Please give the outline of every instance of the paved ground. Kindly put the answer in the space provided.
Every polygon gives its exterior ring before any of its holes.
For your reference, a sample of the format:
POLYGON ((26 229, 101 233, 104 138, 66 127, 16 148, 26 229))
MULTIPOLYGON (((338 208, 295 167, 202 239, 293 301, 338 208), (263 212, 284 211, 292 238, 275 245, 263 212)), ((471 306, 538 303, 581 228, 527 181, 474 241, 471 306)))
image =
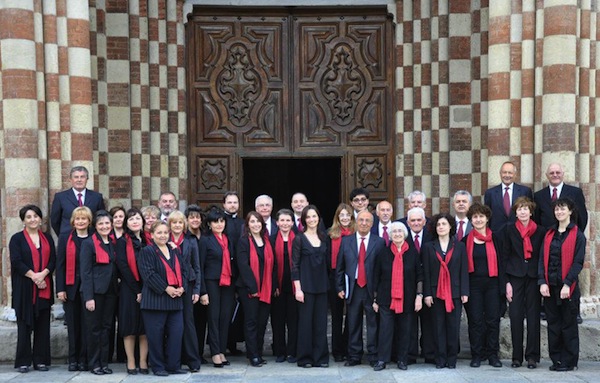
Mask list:
MULTIPOLYGON (((574 382, 600 382, 600 362, 581 361, 578 370, 571 372, 552 372, 548 370, 549 362, 544 360, 536 370, 529 370, 524 367, 514 369, 510 367, 496 368, 485 365, 479 368, 470 368, 468 359, 460 359, 457 368, 453 370, 446 369, 438 370, 432 365, 419 364, 410 366, 407 371, 400 371, 390 364, 386 370, 375 372, 369 366, 344 367, 342 363, 332 363, 329 368, 320 368, 302 369, 293 364, 286 363, 276 364, 272 358, 268 358, 268 364, 259 368, 249 366, 243 357, 230 357, 231 366, 219 369, 205 365, 199 373, 171 376, 163 378, 152 376, 127 376, 124 364, 111 364, 114 374, 97 377, 88 372, 68 373, 66 365, 52 366, 49 372, 32 371, 26 374, 17 373, 9 364, 0 365, 0 382, 33 382, 48 383, 105 382, 109 383, 124 382, 130 383, 141 382, 214 382, 237 383, 245 382, 268 383, 291 383, 295 382, 322 383, 347 382, 376 383, 399 382, 406 383, 410 382, 429 383, 496 382, 502 383, 517 382, 563 383, 574 382)), ((511 361, 503 360, 506 367, 511 361)))

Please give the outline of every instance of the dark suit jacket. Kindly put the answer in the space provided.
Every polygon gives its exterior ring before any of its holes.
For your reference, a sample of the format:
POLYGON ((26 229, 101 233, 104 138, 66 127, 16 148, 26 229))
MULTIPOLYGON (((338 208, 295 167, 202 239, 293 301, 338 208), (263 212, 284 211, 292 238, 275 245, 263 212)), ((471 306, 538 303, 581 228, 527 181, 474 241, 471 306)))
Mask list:
POLYGON ((539 256, 542 246, 546 230, 543 226, 538 225, 537 229, 530 239, 532 244, 533 250, 531 258, 527 262, 524 258, 523 240, 514 223, 511 223, 506 225, 503 231, 504 238, 503 243, 503 254, 506 274, 516 277, 524 277, 537 278, 538 274, 538 264, 539 256))
MULTIPOLYGON (((256 280, 250 265, 250 241, 254 241, 253 237, 249 236, 244 238, 240 239, 236 253, 236 260, 239 272, 239 277, 236 282, 236 286, 247 289, 249 295, 259 292, 260 287, 257 280, 256 280)), ((272 276, 272 292, 273 294, 278 287, 277 270, 277 266, 274 251, 273 252, 273 268, 271 278, 272 276)), ((258 250, 257 252, 259 260, 259 275, 262 277, 265 265, 265 259, 258 250)), ((267 238, 263 239, 264 246, 271 247, 271 243, 267 238)), ((255 242, 254 245, 259 249, 255 242)))
MULTIPOLYGON (((165 266, 161 260, 161 258, 165 259, 160 250, 157 250, 154 245, 148 245, 142 249, 138 261, 138 266, 141 278, 143 282, 142 293, 142 299, 140 305, 141 309, 149 310, 170 311, 183 310, 183 297, 171 298, 165 291, 168 286, 166 271, 165 266)), ((179 257, 180 251, 169 247, 171 261, 174 261, 175 257, 179 257)), ((179 259, 181 265, 181 259, 179 259)))
MULTIPOLYGON (((514 223, 516 220, 516 216, 512 210, 512 208, 508 217, 506 214, 504 208, 504 184, 500 184, 489 189, 485 192, 484 199, 484 204, 488 206, 492 211, 492 215, 489 224, 490 229, 494 232, 498 232, 508 223, 514 223)), ((533 194, 531 188, 515 183, 514 182, 511 202, 511 206, 517 198, 524 196, 533 199, 533 194)))
POLYGON ((184 281, 184 287, 187 293, 192 294, 199 294, 200 292, 201 274, 199 258, 199 251, 195 237, 193 238, 186 236, 181 245, 181 256, 180 254, 181 265, 184 281))
MULTIPOLYGON (((338 255, 336 269, 336 288, 338 292, 345 291, 345 297, 349 302, 352 298, 352 294, 356 280, 355 276, 358 264, 359 248, 357 245, 357 239, 358 233, 343 237, 338 255), (346 291, 346 279, 348 282, 348 291, 346 291)), ((372 299, 374 295, 374 269, 376 259, 385 248, 385 241, 378 236, 370 235, 368 245, 366 251, 365 266, 367 278, 367 290, 370 298, 372 299)))
MULTIPOLYGON (((142 286, 141 277, 140 281, 136 281, 127 259, 127 233, 118 239, 116 245, 116 252, 117 256, 116 260, 121 279, 121 283, 125 283, 129 290, 135 294, 141 293, 142 286)), ((141 249, 146 245, 138 240, 133 238, 132 243, 137 263, 139 261, 141 249)), ((139 271, 139 265, 138 267, 138 273, 139 271)))
POLYGON ((299 233, 294 239, 292 245, 292 262, 290 274, 292 282, 297 280, 300 281, 302 291, 308 293, 315 294, 326 293, 329 287, 328 282, 329 278, 328 273, 331 267, 331 258, 330 241, 324 234, 320 235, 321 243, 320 247, 314 247, 303 233, 299 233))
MULTIPOLYGON (((546 187, 534 193, 534 201, 536 204, 535 219, 537 223, 548 229, 557 223, 554 215, 554 211, 551 207, 551 194, 550 187, 546 187)), ((565 184, 564 185, 558 198, 571 198, 575 204, 577 211, 577 225, 580 231, 584 232, 588 222, 588 215, 585 203, 585 198, 581 189, 577 187, 565 184)))
MULTIPOLYGON (((71 231, 72 229, 70 222, 72 211, 79 206, 72 188, 56 193, 52 204, 52 208, 50 218, 52 227, 57 236, 71 231)), ((104 210, 105 208, 102 194, 89 189, 86 189, 84 205, 90 208, 93 214, 99 210, 104 210)))
MULTIPOLYGON (((66 285, 66 249, 69 237, 73 235, 73 236, 77 237, 76 231, 74 231, 61 235, 58 242, 56 268, 56 291, 59 292, 65 291, 69 300, 74 300, 80 292, 80 269, 79 262, 80 264, 81 245, 78 239, 74 241, 76 246, 75 269, 75 279, 73 285, 66 285)), ((81 239, 83 242, 85 239, 81 239)))
MULTIPOLYGON (((222 264, 223 251, 217 239, 211 231, 205 235, 201 235, 199 253, 200 257, 201 279, 201 283, 200 294, 203 295, 207 293, 206 287, 204 283, 207 280, 214 280, 218 281, 220 279, 222 264)), ((235 259, 235 251, 232 241, 228 241, 228 246, 230 254, 230 261, 232 272, 232 287, 235 283, 235 279, 237 275, 237 267, 235 259)))
MULTIPOLYGON (((448 251, 453 247, 453 254, 448 266, 450 274, 452 295, 453 298, 459 298, 462 296, 469 296, 469 286, 468 263, 465 245, 461 242, 451 240, 448 251)), ((440 263, 435 252, 438 251, 441 255, 441 250, 438 239, 425 244, 422 250, 422 256, 424 279, 423 291, 424 297, 431 296, 435 298, 437 295, 437 290, 440 267, 440 263)))
MULTIPOLYGON (((434 239, 433 238, 429 231, 424 226, 420 234, 419 232, 420 246, 421 252, 422 252, 424 245, 428 242, 432 241, 434 239)), ((407 225, 408 231, 408 238, 407 236, 406 241, 412 249, 413 247, 414 249, 414 242, 410 228, 409 229, 407 225)))
MULTIPOLYGON (((404 310, 405 313, 414 311, 414 304, 417 291, 417 283, 423 281, 423 275, 421 265, 420 256, 413 247, 411 247, 403 254, 404 310)), ((392 273, 394 258, 395 257, 390 247, 386 247, 378 256, 375 263, 374 280, 374 286, 377 293, 377 304, 390 308, 391 301, 392 273)))
MULTIPOLYGON (((467 220, 467 222, 465 226, 463 228, 463 238, 465 238, 473 228, 471 223, 470 220, 467 220)), ((452 238, 452 240, 455 240, 457 237, 456 233, 452 238)), ((455 221, 456 228, 456 232, 458 232, 458 226, 455 221)), ((435 229, 434 227, 433 229, 435 229)), ((461 239, 462 241, 462 238, 461 239)))
POLYGON ((96 252, 92 237, 98 233, 94 233, 82 242, 80 254, 81 291, 84 302, 94 299, 94 294, 105 294, 116 280, 117 271, 116 264, 116 252, 114 246, 110 241, 108 245, 108 251, 110 262, 107 264, 100 264, 96 263, 96 252))
POLYGON ((232 243, 234 251, 235 251, 238 242, 242 235, 244 223, 244 220, 238 213, 235 218, 231 214, 225 213, 226 226, 225 231, 228 238, 232 243))

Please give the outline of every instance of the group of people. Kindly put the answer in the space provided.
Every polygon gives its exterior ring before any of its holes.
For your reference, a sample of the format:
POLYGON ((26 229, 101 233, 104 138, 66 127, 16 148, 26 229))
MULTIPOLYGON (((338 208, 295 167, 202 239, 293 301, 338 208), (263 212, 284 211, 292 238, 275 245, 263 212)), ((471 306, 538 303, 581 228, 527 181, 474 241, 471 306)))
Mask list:
POLYGON ((331 353, 335 361, 351 367, 363 363, 364 356, 375 371, 383 370, 392 360, 402 371, 421 358, 439 368, 455 368, 459 349, 459 330, 463 305, 467 314, 472 368, 487 360, 492 367, 503 367, 498 355, 500 319, 508 301, 513 349, 511 367, 536 368, 540 360, 540 317, 542 302, 547 322, 551 370, 568 371, 577 367, 579 350, 577 319, 580 292, 577 283, 585 255, 587 215, 582 189, 563 183, 564 171, 559 164, 550 164, 546 173, 550 185, 534 194, 531 189, 515 183, 517 170, 513 163, 505 161, 500 170, 502 183, 486 191, 482 203, 473 203, 471 193, 459 189, 452 198, 454 216, 446 211, 427 218, 425 194, 417 190, 409 194, 407 216, 394 221, 392 203, 381 200, 373 213, 369 211, 369 192, 361 187, 351 191, 349 204, 339 203, 330 228, 326 229, 318 208, 302 193, 293 194, 290 209, 281 209, 272 217, 273 201, 267 194, 256 197, 254 210, 241 217, 239 196, 234 192, 224 194, 222 207, 213 206, 205 211, 195 204, 180 212, 173 192, 162 193, 157 207, 105 209, 102 195, 86 188, 88 173, 82 166, 71 169, 72 188, 56 194, 50 218, 59 243, 55 251, 52 235, 42 232, 42 211, 35 205, 25 205, 19 212, 25 228, 12 236, 9 247, 12 270, 13 304, 17 316, 18 340, 15 368, 28 373, 30 366, 45 372, 50 364, 50 309, 55 297, 63 302, 69 342, 68 367, 70 371, 88 370, 97 375, 109 374, 110 333, 116 316, 119 336, 123 338, 128 374, 178 374, 201 370, 205 341, 209 347, 212 365, 217 369, 231 364, 224 354, 238 339, 231 335, 233 318, 241 318, 248 364, 257 368, 264 364, 264 337, 270 317, 273 334, 272 350, 276 363, 288 362, 303 367, 328 367, 330 350, 327 339, 328 309, 331 313, 331 353), (366 327, 366 356, 362 327, 366 327), (527 320, 526 347, 522 346, 527 320), (56 289, 51 274, 56 273, 56 289))

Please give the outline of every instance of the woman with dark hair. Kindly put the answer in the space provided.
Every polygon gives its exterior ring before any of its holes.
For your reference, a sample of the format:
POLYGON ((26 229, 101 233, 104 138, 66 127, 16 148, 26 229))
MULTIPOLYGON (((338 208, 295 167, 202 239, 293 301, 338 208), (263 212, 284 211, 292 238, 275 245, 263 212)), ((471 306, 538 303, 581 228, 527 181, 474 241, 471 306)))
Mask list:
POLYGON ((141 249, 147 245, 143 230, 145 224, 141 211, 136 208, 128 209, 125 217, 126 222, 124 235, 117 241, 116 247, 117 257, 117 264, 121 278, 119 300, 119 313, 118 317, 119 327, 119 335, 123 338, 125 351, 127 358, 127 374, 137 375, 136 360, 139 360, 139 372, 144 375, 149 373, 147 360, 148 346, 144 325, 141 315, 140 303, 142 298, 142 283, 137 265, 141 249), (139 352, 137 359, 135 354, 136 344, 136 338, 138 338, 139 352))
POLYGON ((237 253, 237 263, 240 275, 236 284, 238 294, 244 310, 244 333, 246 345, 246 354, 252 366, 259 367, 266 363, 262 356, 265 332, 270 310, 271 298, 274 293, 278 294, 277 273, 274 254, 268 237, 263 219, 259 213, 252 211, 246 215, 245 226, 245 234, 238 243, 237 253))
POLYGON ((138 266, 141 278, 143 282, 141 305, 142 317, 146 331, 149 351, 149 359, 154 375, 159 376, 167 376, 171 374, 186 374, 187 372, 181 369, 181 356, 183 329, 183 306, 182 297, 184 293, 183 268, 181 264, 179 249, 168 246, 169 236, 168 224, 157 220, 151 227, 152 243, 141 250, 138 266))
POLYGON ((329 242, 326 235, 317 229, 322 218, 315 205, 308 205, 302 210, 301 221, 304 231, 297 234, 293 241, 291 278, 294 282, 296 299, 299 303, 298 312, 298 333, 297 364, 301 367, 329 367, 329 357, 327 341, 327 309, 328 275, 331 265, 329 242))
POLYGON ((578 276, 582 269, 585 256, 586 238, 576 224, 576 208, 574 202, 568 198, 559 198, 551 204, 557 223, 547 231, 544 240, 538 268, 538 283, 540 287, 540 292, 544 299, 544 304, 548 329, 548 341, 549 355, 553 363, 550 367, 550 371, 570 371, 577 367, 579 354, 579 339, 577 319, 580 292, 577 284, 578 276))
POLYGON ((488 225, 492 212, 488 206, 478 203, 473 203, 466 214, 472 224, 473 228, 463 240, 466 246, 469 276, 469 302, 465 304, 468 321, 469 336, 472 359, 470 365, 472 367, 479 367, 482 360, 488 359, 489 365, 496 367, 502 367, 499 357, 500 295, 505 293, 505 279, 499 237, 492 232, 488 225))
POLYGON ((125 223, 127 211, 121 204, 116 206, 112 207, 109 211, 113 221, 113 229, 111 234, 113 238, 113 241, 120 239, 125 232, 125 223))
POLYGON ((24 225, 24 229, 11 237, 9 244, 11 267, 12 306, 15 311, 17 320, 17 347, 14 365, 20 373, 27 373, 32 362, 35 369, 41 371, 47 371, 51 362, 50 347, 50 309, 53 302, 53 283, 51 275, 55 268, 56 258, 54 243, 51 235, 41 232, 41 226, 43 217, 40 207, 33 205, 26 205, 19 210, 19 216, 24 225), (33 350, 31 343, 31 337, 32 331, 34 335, 33 350))
POLYGON ((112 227, 112 218, 107 211, 100 210, 96 212, 94 225, 96 232, 83 241, 80 256, 81 290, 82 298, 85 303, 85 319, 88 335, 87 342, 89 367, 91 372, 96 375, 112 374, 112 370, 108 367, 109 353, 109 336, 117 300, 118 288, 118 274, 116 266, 116 254, 114 245, 110 238, 112 227))
POLYGON ((335 362, 341 362, 346 359, 348 351, 348 334, 344 320, 345 300, 338 297, 335 281, 337 258, 340 249, 342 238, 349 235, 353 235, 355 231, 355 221, 352 207, 344 203, 340 203, 335 212, 332 226, 329 228, 328 233, 330 239, 331 257, 331 262, 330 283, 328 297, 331 312, 332 342, 332 353, 335 362))
POLYGON ((200 303, 208 307, 208 342, 212 358, 213 366, 219 368, 230 364, 224 355, 227 345, 227 340, 229 325, 233 314, 235 295, 235 283, 236 271, 233 245, 225 233, 226 223, 225 214, 221 209, 213 208, 207 212, 206 222, 209 229, 206 235, 201 236, 200 242, 201 285, 200 296, 200 303))
POLYGON ((424 282, 423 286, 424 302, 427 306, 432 308, 436 354, 436 368, 455 368, 459 346, 460 324, 462 305, 468 302, 469 292, 469 282, 466 249, 464 244, 453 239, 456 230, 454 217, 447 213, 441 213, 431 218, 431 231, 434 240, 423 245, 421 254, 424 274, 424 282))
POLYGON ((67 327, 69 347, 68 356, 68 371, 87 371, 88 367, 86 343, 87 332, 84 323, 84 305, 81 298, 80 289, 81 280, 80 273, 80 252, 82 243, 89 235, 93 217, 91 210, 85 206, 74 208, 71 217, 70 224, 73 229, 70 233, 61 235, 59 242, 57 254, 56 282, 57 298, 63 302, 67 327), (67 239, 61 238, 66 235, 67 239))
POLYGON ((535 369, 540 359, 540 321, 541 299, 537 279, 539 256, 546 230, 532 220, 536 205, 530 198, 521 196, 514 203, 512 209, 518 220, 514 223, 510 223, 506 226, 503 247, 506 281, 506 298, 510 306, 509 311, 512 345, 512 368, 520 367, 525 357, 529 369, 535 369), (524 318, 527 322, 527 341, 524 353, 523 346, 524 318))

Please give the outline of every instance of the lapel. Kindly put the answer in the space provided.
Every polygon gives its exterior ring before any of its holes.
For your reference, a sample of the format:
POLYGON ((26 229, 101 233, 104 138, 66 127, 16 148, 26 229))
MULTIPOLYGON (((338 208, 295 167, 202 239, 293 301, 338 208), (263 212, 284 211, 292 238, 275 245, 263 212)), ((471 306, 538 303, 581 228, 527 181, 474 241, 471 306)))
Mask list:
POLYGON ((66 197, 67 201, 73 205, 73 206, 77 207, 79 206, 78 201, 73 190, 74 189, 69 189, 67 190, 66 191, 66 197))

